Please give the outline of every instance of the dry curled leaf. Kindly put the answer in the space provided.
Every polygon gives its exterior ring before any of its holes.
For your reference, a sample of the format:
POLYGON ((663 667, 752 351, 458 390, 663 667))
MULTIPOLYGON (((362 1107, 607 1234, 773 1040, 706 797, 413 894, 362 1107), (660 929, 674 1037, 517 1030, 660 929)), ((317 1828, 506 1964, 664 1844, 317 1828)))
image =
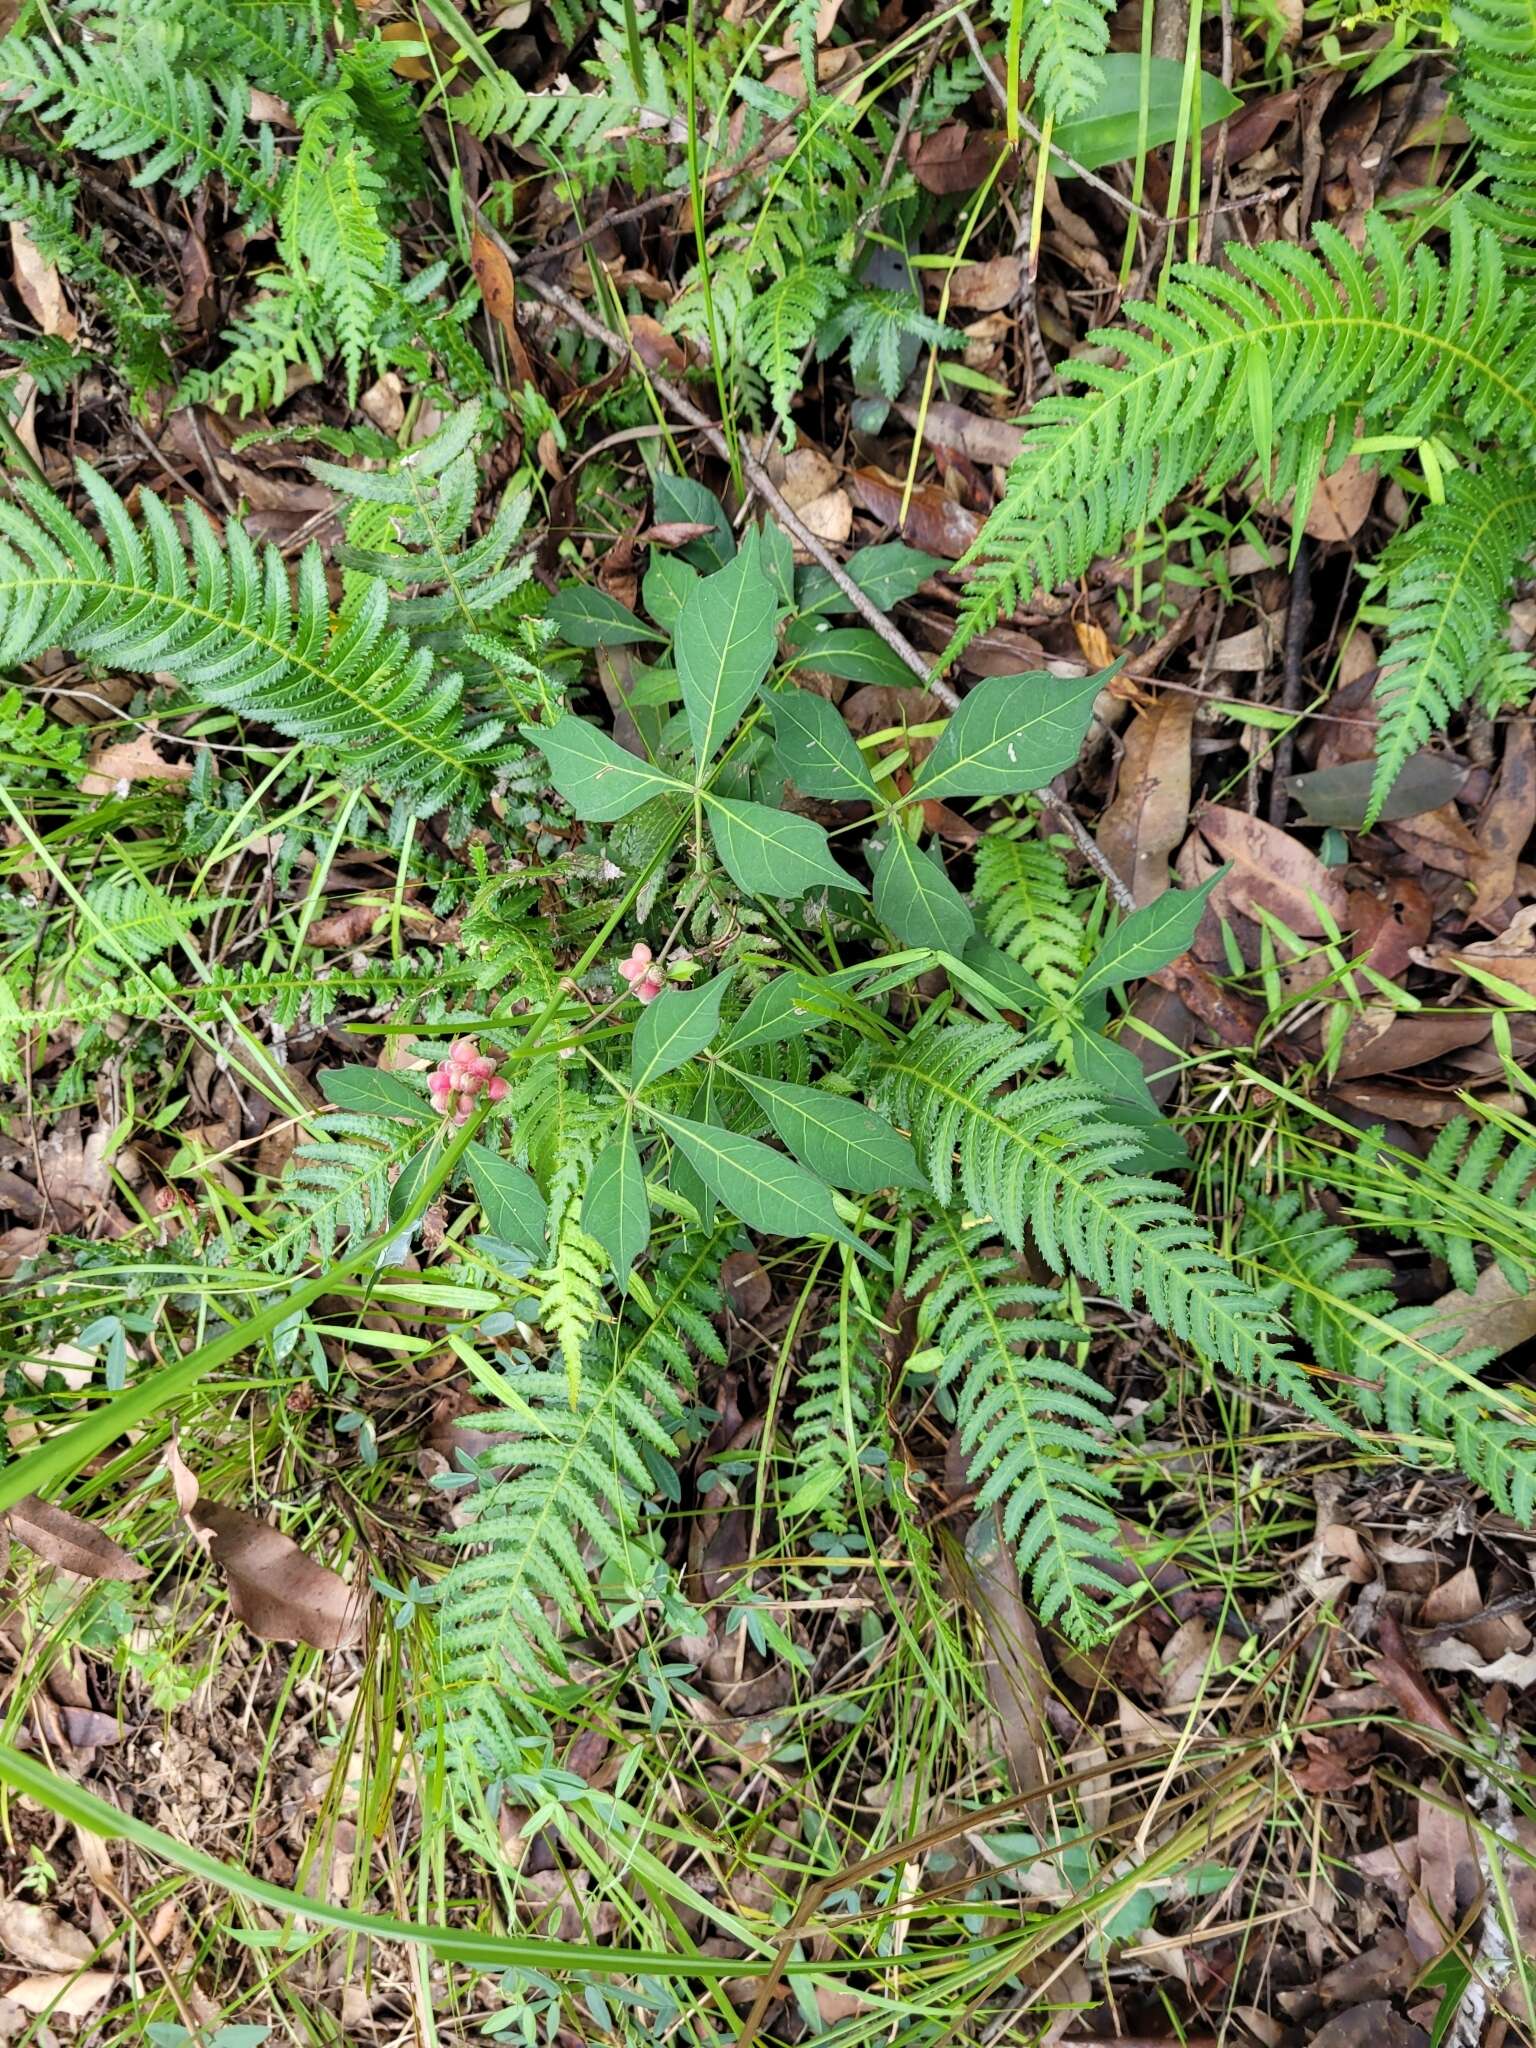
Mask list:
POLYGON ((1209 805, 1200 813, 1196 828, 1219 858, 1232 864, 1231 871, 1218 886, 1213 901, 1253 918, 1266 909, 1297 934, 1316 935, 1325 931, 1324 910, 1343 928, 1349 921, 1349 899, 1342 880, 1297 839, 1253 815, 1224 806, 1209 805))
POLYGON ((1171 693, 1137 715, 1126 734, 1113 797, 1100 822, 1097 842, 1106 859, 1130 888, 1138 906, 1150 903, 1170 886, 1168 859, 1187 827, 1191 789, 1191 745, 1196 699, 1171 693))
POLYGON ((77 2019, 87 2018, 111 1993, 115 1980, 110 1970, 88 1970, 73 1972, 60 1970, 40 1972, 22 1979, 3 1990, 3 1997, 30 2013, 77 2019))
POLYGON ((88 1935, 62 1918, 59 1912, 51 1906, 14 1897, 0 1901, 0 1948, 30 1971, 69 1972, 92 1960, 96 1946, 88 1935))
POLYGON ((87 770, 78 785, 83 794, 108 796, 120 787, 142 782, 189 783, 195 770, 192 758, 171 758, 153 726, 148 724, 129 739, 93 748, 87 770))
POLYGON ((1468 913, 1472 921, 1492 925, 1515 891, 1520 858, 1536 826, 1536 735, 1529 720, 1521 717, 1508 724, 1498 781, 1475 830, 1480 853, 1473 862, 1471 877, 1477 893, 1468 913))
POLYGON ((903 485, 876 468, 866 466, 850 471, 847 479, 864 508, 915 548, 954 561, 967 552, 979 534, 982 522, 979 516, 930 483, 914 488, 903 519, 903 485))
POLYGON ((17 1502, 2 1519, 10 1535, 53 1566, 87 1578, 130 1582, 147 1577, 147 1567, 89 1522, 32 1494, 17 1502))

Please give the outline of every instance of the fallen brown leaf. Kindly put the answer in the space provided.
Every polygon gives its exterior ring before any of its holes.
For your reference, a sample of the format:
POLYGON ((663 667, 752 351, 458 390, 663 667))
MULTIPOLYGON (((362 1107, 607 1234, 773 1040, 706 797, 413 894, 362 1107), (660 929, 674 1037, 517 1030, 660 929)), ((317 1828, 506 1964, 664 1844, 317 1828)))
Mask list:
POLYGON ((1497 938, 1470 944, 1447 956, 1452 963, 1473 965, 1530 996, 1536 996, 1536 903, 1523 908, 1497 938))
POLYGON ((997 157, 1007 145, 1001 134, 974 131, 964 122, 950 122, 929 136, 908 138, 907 163, 917 183, 928 191, 941 196, 974 190, 989 173, 997 157))
POLYGON ((1170 693, 1137 715, 1125 735, 1113 799, 1104 812, 1097 835, 1100 851, 1130 888, 1138 907, 1154 900, 1170 887, 1168 858, 1184 834, 1188 819, 1191 790, 1191 743, 1197 699, 1170 693))
POLYGON ((1023 260, 1017 254, 957 265, 949 276, 949 297, 953 305, 981 312, 994 312, 1008 307, 1019 296, 1023 274, 1023 260))
POLYGON ((1403 2017, 1384 1999, 1353 2007, 1337 2015, 1311 2037, 1311 2048, 1428 2048, 1429 2036, 1425 2030, 1403 2017))
POLYGON ((1468 914, 1473 921, 1494 927, 1515 890, 1519 860, 1536 826, 1536 734, 1529 719, 1517 718, 1508 725, 1498 781, 1484 809, 1476 831, 1479 853, 1471 866, 1476 895, 1468 914))
POLYGON ((1457 1796, 1439 1791, 1434 1798, 1420 1797, 1418 1812, 1419 1881, 1408 1902, 1405 1929, 1410 1946, 1422 1964, 1442 1954, 1448 1947, 1458 1926, 1473 1908, 1483 1885, 1477 1839, 1469 1816, 1457 1796))
POLYGON ((364 1595, 334 1571, 314 1561, 280 1530, 243 1510, 202 1499, 197 1479, 186 1465, 173 1438, 165 1457, 183 1519, 227 1580, 232 1611, 253 1634, 264 1640, 302 1643, 326 1651, 355 1646, 363 1635, 364 1595))
POLYGON ((1007 467, 1013 462, 1023 444, 1023 430, 1011 422, 975 413, 952 402, 934 401, 923 411, 916 406, 897 405, 896 412, 914 431, 921 422, 923 439, 930 445, 951 449, 978 463, 1007 467))
POLYGON ((773 1286, 769 1276, 755 1252, 745 1250, 730 1253, 722 1263, 720 1278, 732 1311, 739 1317, 750 1319, 759 1315, 767 1308, 773 1297, 773 1286))
POLYGON ((912 492, 905 519, 901 519, 903 484, 870 466, 850 471, 847 479, 862 506, 884 525, 892 528, 908 543, 928 553, 954 561, 967 552, 979 534, 982 523, 980 516, 958 503, 933 484, 920 485, 912 492))
POLYGON ((1520 1294, 1510 1283, 1498 1264, 1488 1266, 1479 1276, 1475 1293, 1454 1289, 1435 1301, 1433 1318, 1424 1325, 1426 1333, 1458 1327, 1462 1334, 1446 1356, 1454 1358, 1474 1349, 1490 1348, 1501 1356, 1536 1334, 1536 1287, 1520 1294))
POLYGON ((81 2019, 88 2017, 110 1993, 115 1981, 112 1973, 104 1970, 86 1970, 75 1973, 45 1972, 29 1976, 6 1988, 1 1995, 27 2012, 81 2019))
POLYGON ((1378 1654, 1371 1667, 1373 1675, 1390 1693, 1400 1712, 1410 1723, 1458 1740, 1460 1732, 1425 1680, 1403 1636, 1402 1630, 1390 1608, 1381 1608, 1377 1626, 1378 1654))
POLYGON ((1429 1012, 1391 1016, 1385 1020, 1353 1018, 1347 1029, 1337 1070, 1338 1078, 1349 1080, 1397 1073, 1443 1056, 1447 1052, 1478 1043, 1487 1033, 1486 1017, 1429 1012))
POLYGON ((131 1582, 147 1577, 147 1568, 92 1524, 31 1494, 18 1502, 2 1517, 9 1534, 51 1565, 86 1578, 131 1582))
POLYGON ((54 1907, 13 1897, 0 1901, 0 1947, 29 1970, 67 1973, 92 1960, 97 1946, 85 1932, 65 1921, 54 1907))
POLYGON ((78 333, 78 321, 67 303, 57 266, 45 261, 22 222, 13 220, 10 229, 14 281, 19 296, 43 333, 67 341, 73 341, 78 333))
POLYGON ((143 782, 185 783, 192 779, 195 764, 191 758, 173 759, 167 755, 153 725, 146 725, 129 739, 92 748, 87 771, 78 784, 82 794, 109 796, 120 786, 143 782))
POLYGON ((1325 542, 1341 542, 1351 539, 1359 530, 1368 515, 1380 478, 1378 470, 1363 467, 1358 456, 1350 455, 1335 474, 1319 478, 1304 524, 1306 533, 1314 539, 1325 542))
POLYGON ((1349 923, 1349 900, 1342 880, 1295 838, 1258 817, 1225 806, 1209 805, 1196 818, 1197 829, 1221 860, 1232 862, 1232 870, 1218 887, 1212 901, 1255 918, 1260 909, 1270 911, 1292 931, 1304 935, 1319 935, 1325 928, 1319 905, 1343 928, 1349 923))
POLYGON ((519 385, 536 384, 533 367, 517 323, 515 285, 509 261, 496 242, 477 227, 472 237, 471 264, 486 310, 500 328, 506 341, 514 377, 519 385))

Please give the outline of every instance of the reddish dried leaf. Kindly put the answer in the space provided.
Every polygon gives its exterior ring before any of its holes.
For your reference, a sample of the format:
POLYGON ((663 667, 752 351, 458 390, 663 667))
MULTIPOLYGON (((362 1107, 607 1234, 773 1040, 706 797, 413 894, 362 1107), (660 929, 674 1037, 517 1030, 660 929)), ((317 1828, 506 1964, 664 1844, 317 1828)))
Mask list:
POLYGON ((1357 533, 1368 515, 1380 478, 1378 470, 1363 467, 1358 456, 1350 455, 1335 475, 1320 478, 1305 521, 1305 532, 1313 538, 1325 542, 1346 542, 1357 533))
POLYGON ((957 404, 935 400, 924 411, 915 406, 897 405, 897 414, 916 431, 920 424, 923 438, 930 445, 956 451, 976 463, 1006 467, 1013 462, 1024 442, 1023 429, 1011 422, 975 413, 957 404))
POLYGON ((1470 944, 1450 956, 1452 964, 1468 963, 1531 996, 1536 996, 1536 903, 1521 910, 1510 924, 1497 938, 1470 944))
POLYGON ((728 1255, 721 1266, 721 1282, 732 1310, 739 1317, 750 1319, 761 1314, 769 1305, 773 1297, 772 1282, 754 1251, 737 1251, 728 1255))
POLYGON ((947 124, 929 136, 908 138, 907 163, 917 183, 924 189, 941 196, 975 190, 986 177, 1007 142, 1001 134, 971 131, 962 121, 947 124))
POLYGON ((901 518, 903 485, 874 467, 863 467, 849 472, 848 480, 862 505, 883 525, 892 528, 908 543, 931 554, 955 561, 967 552, 979 534, 982 523, 981 518, 930 483, 913 490, 905 519, 901 518))
POLYGON ((500 328, 506 340, 515 379, 521 386, 535 383, 532 364, 518 328, 514 279, 508 259, 497 244, 478 227, 472 238, 471 265, 487 310, 500 328))
POLYGON ((1312 2048, 1428 2048, 1429 2036, 1423 2029, 1402 2016, 1384 1999, 1357 2006, 1337 2015, 1311 2037, 1312 2048))
POLYGON ((1388 1607, 1381 1608, 1376 1632, 1379 1652, 1371 1667, 1374 1676, 1387 1688, 1403 1716, 1413 1724, 1459 1741, 1460 1733, 1420 1671, 1406 1643, 1396 1617, 1388 1607))
POLYGON ((1536 825, 1536 734, 1529 719, 1519 717, 1508 725, 1499 779, 1481 817, 1476 834, 1479 852, 1472 864, 1471 877, 1477 891, 1468 915, 1472 920, 1493 927, 1515 891, 1519 861, 1536 825))
POLYGON ((1448 1052, 1478 1043, 1488 1034, 1485 1017, 1427 1011, 1388 1017, 1383 1028, 1378 1028, 1382 1020, 1371 1015, 1350 1021, 1336 1073, 1340 1079, 1351 1080, 1394 1074, 1444 1056, 1448 1052))

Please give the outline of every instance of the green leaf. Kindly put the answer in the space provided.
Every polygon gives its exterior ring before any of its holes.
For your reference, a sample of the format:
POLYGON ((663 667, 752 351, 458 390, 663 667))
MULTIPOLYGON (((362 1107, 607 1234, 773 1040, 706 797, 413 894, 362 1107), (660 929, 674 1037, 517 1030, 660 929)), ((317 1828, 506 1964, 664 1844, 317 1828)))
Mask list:
POLYGON ((530 735, 545 753, 554 786, 584 822, 612 822, 622 818, 662 791, 686 789, 679 781, 658 771, 573 714, 564 713, 552 728, 529 728, 530 735))
POLYGON ((864 895, 864 885, 848 874, 833 860, 825 831, 807 818, 746 801, 704 795, 721 861, 737 885, 750 893, 776 898, 794 897, 828 884, 864 895))
POLYGON ((555 627, 560 639, 572 647, 586 648, 627 645, 659 640, 664 637, 639 619, 633 611, 608 594, 590 586, 580 585, 558 591, 550 602, 545 616, 555 627))
POLYGON ((1100 991, 1121 987, 1160 969, 1189 949, 1213 888, 1227 871, 1225 867, 1193 891, 1170 890, 1130 914, 1108 935, 1090 962, 1075 992, 1079 1002, 1100 991))
POLYGON ((927 1190, 929 1185, 921 1171, 909 1141, 882 1118, 861 1104, 814 1087, 740 1074, 741 1079, 768 1114, 778 1139, 809 1169, 833 1185, 861 1194, 897 1187, 927 1190))
POLYGON ((740 1017, 730 1028, 719 1050, 736 1054, 758 1047, 788 1041, 808 1034, 826 1020, 805 1007, 806 990, 797 973, 787 973, 777 977, 759 990, 740 1017))
POLYGON ((653 478, 653 512, 657 524, 689 523, 710 526, 711 532, 690 543, 681 551, 689 562, 706 573, 725 567, 738 551, 730 522, 717 496, 690 478, 658 471, 653 478))
POLYGON ((650 1209, 639 1154, 627 1119, 622 1132, 603 1149, 592 1166, 583 1204, 581 1227, 605 1249, 621 1286, 627 1286, 631 1268, 644 1251, 650 1236, 650 1209))
POLYGON ((840 713, 824 698, 810 690, 786 689, 768 693, 765 699, 772 713, 775 731, 775 755, 785 776, 805 795, 829 798, 879 798, 876 784, 840 713))
POLYGON ((400 1076, 359 1065, 338 1069, 321 1070, 317 1078, 326 1100, 337 1108, 349 1112, 426 1120, 435 1115, 427 1099, 400 1076))
MULTIPOLYGON (((1374 760, 1346 762, 1292 776, 1287 781, 1288 792, 1304 805, 1307 822, 1358 831, 1370 813, 1370 798, 1379 765, 1374 760)), ((1405 761, 1374 817, 1379 822, 1392 822, 1443 806, 1458 795, 1466 780, 1467 770, 1452 759, 1421 751, 1405 761)))
POLYGON ((718 1030, 721 999, 731 979, 729 971, 694 989, 667 989, 643 1010, 634 1030, 632 1050, 633 1085, 637 1089, 684 1064, 709 1045, 718 1030))
POLYGON ((833 627, 821 632, 798 630, 791 641, 796 663, 862 684, 910 688, 917 682, 910 668, 870 629, 858 627, 833 627))
POLYGON ((530 1176, 479 1141, 471 1141, 464 1157, 470 1181, 482 1209, 487 1234, 519 1249, 539 1256, 544 1251, 548 1207, 536 1184, 530 1176))
POLYGON ((1038 789, 1076 762, 1098 693, 1115 669, 1081 679, 1064 679, 1041 673, 991 677, 982 681, 963 701, 915 779, 911 793, 913 800, 955 796, 1000 796, 1038 789))
POLYGON ((971 911, 941 866, 921 850, 897 822, 893 822, 890 839, 875 868, 873 880, 873 904, 880 921, 905 944, 961 954, 975 929, 971 911))
MULTIPOLYGON (((1137 153, 1142 94, 1141 59, 1138 53, 1111 52, 1099 59, 1105 83, 1096 104, 1084 114, 1055 124, 1052 167, 1059 178, 1074 175, 1065 155, 1089 171, 1133 157, 1137 153)), ((1152 57, 1147 92, 1147 148, 1156 148, 1174 140, 1178 132, 1184 65, 1175 59, 1152 57)), ((1241 104, 1235 95, 1214 75, 1202 72, 1199 83, 1201 126, 1206 128, 1228 117, 1241 104)))
MULTIPOLYGON (((897 540, 859 549, 844 566, 850 579, 883 613, 915 594, 923 582, 949 564, 897 540)), ((804 573, 798 608, 802 619, 816 613, 846 613, 854 608, 824 568, 814 567, 804 573)))
POLYGON ((700 580, 700 572, 680 556, 669 551, 654 548, 641 586, 644 602, 652 618, 668 633, 674 631, 689 592, 700 580))
POLYGON ((697 764, 702 771, 735 726, 771 666, 776 650, 777 598, 762 566, 755 536, 751 534, 730 566, 700 581, 687 593, 675 633, 675 656, 697 764))
POLYGON ((752 1230, 775 1236, 833 1238, 863 1252, 865 1248, 838 1220, 829 1190, 796 1162, 751 1138, 711 1125, 652 1109, 648 1113, 673 1140, 704 1183, 729 1210, 752 1230))
POLYGON ((430 1140, 404 1161, 389 1192, 387 1212, 391 1222, 398 1224, 410 1213, 438 1155, 436 1143, 430 1140))

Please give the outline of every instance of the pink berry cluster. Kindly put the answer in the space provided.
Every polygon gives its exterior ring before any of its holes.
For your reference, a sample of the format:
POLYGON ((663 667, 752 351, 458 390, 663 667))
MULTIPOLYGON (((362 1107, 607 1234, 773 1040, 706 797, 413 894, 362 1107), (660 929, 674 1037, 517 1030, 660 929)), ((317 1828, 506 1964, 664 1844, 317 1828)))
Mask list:
POLYGON ((435 1107, 445 1114, 452 1113, 457 1123, 467 1122, 475 1106, 475 1100, 483 1088, 487 1101, 500 1102, 508 1092, 508 1082, 496 1072, 496 1056, 483 1052, 474 1037, 464 1037, 452 1042, 447 1057, 430 1076, 428 1085, 435 1107))
POLYGON ((652 949, 641 941, 634 945, 629 957, 618 962, 618 973, 630 986, 632 992, 642 1004, 648 1004, 658 996, 666 985, 666 973, 662 967, 653 963, 652 949))

